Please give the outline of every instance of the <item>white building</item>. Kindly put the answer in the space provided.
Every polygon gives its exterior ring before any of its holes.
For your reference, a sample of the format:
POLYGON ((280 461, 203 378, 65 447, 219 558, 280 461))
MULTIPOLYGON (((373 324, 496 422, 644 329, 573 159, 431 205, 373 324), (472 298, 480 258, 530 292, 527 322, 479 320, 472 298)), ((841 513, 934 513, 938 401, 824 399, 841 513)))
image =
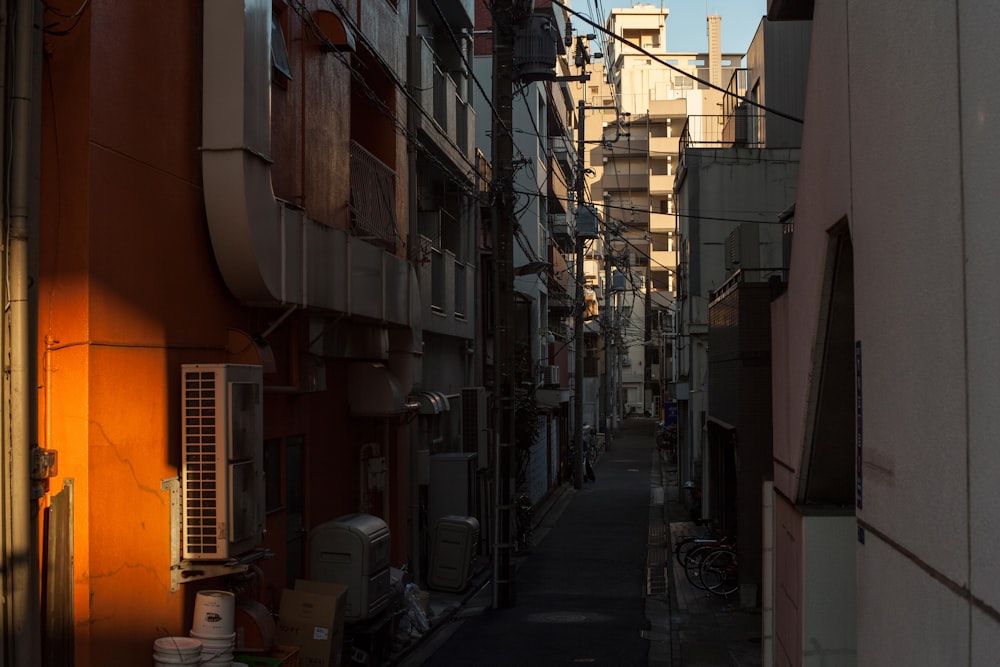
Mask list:
MULTIPOLYGON (((667 22, 670 10, 649 4, 637 4, 631 8, 612 10, 606 23, 607 30, 620 39, 608 39, 605 48, 610 88, 603 103, 617 107, 617 113, 604 111, 604 146, 591 155, 596 184, 606 204, 606 218, 618 224, 626 247, 616 257, 617 266, 628 275, 626 292, 619 298, 621 313, 621 403, 625 409, 658 416, 663 400, 669 398, 667 382, 676 379, 670 356, 672 340, 668 336, 674 325, 678 245, 675 226, 674 180, 678 170, 680 133, 689 115, 720 114, 723 94, 707 83, 723 87, 740 65, 743 54, 721 52, 721 16, 707 16, 709 38, 706 51, 698 53, 670 52, 667 22)), ((596 97, 600 89, 592 83, 592 91, 596 97)))

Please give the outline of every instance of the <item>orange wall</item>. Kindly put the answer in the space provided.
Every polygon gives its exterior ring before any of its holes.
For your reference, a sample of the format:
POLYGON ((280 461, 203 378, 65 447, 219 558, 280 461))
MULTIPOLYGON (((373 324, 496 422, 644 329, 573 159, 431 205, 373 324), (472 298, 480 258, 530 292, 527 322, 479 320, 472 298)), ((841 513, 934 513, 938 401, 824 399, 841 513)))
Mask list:
MULTIPOLYGON (((215 265, 204 219, 200 171, 201 2, 190 0, 171 3, 92 2, 69 35, 47 37, 42 100, 42 210, 38 283, 39 443, 59 451, 59 477, 51 482, 53 493, 71 478, 75 486, 74 545, 76 666, 99 665, 112 653, 118 664, 148 664, 153 639, 164 634, 187 634, 196 588, 224 586, 223 580, 209 580, 170 591, 170 495, 160 484, 180 473, 180 364, 227 361, 227 329, 263 332, 282 311, 242 307, 228 294, 215 265)), ((275 95, 275 194, 306 207, 309 216, 342 228, 347 225, 350 80, 339 60, 316 52, 291 16, 289 46, 296 78, 275 95)), ((303 395, 265 391, 265 437, 306 436, 306 526, 358 510, 358 443, 378 439, 372 424, 348 418, 346 364, 327 359, 327 391, 303 395)), ((259 596, 273 605, 285 583, 284 516, 269 515, 266 544, 277 556, 261 565, 266 578, 259 596)), ((286 384, 293 359, 304 350, 305 326, 293 315, 272 334, 279 372, 266 383, 286 384)), ((395 562, 405 555, 405 491, 392 509, 395 562)), ((80 3, 51 2, 65 14, 76 10, 80 3)))

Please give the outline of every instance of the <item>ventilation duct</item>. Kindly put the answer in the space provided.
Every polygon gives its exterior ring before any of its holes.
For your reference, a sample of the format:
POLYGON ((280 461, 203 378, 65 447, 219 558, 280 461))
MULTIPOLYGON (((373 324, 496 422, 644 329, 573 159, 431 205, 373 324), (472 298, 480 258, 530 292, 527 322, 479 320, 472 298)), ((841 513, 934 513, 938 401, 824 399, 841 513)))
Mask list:
POLYGON ((409 404, 396 378, 384 364, 369 362, 352 362, 349 366, 348 376, 349 386, 349 401, 351 416, 366 417, 388 417, 399 416, 416 407, 409 404))
MULTIPOLYGON (((214 0, 204 3, 203 110, 202 159, 206 218, 216 260, 228 288, 242 303, 269 306, 287 304, 316 307, 408 327, 418 326, 419 296, 415 272, 406 261, 339 230, 309 219, 303 211, 275 199, 270 168, 271 0, 214 0)), ((349 48, 347 33, 330 37, 349 48)))

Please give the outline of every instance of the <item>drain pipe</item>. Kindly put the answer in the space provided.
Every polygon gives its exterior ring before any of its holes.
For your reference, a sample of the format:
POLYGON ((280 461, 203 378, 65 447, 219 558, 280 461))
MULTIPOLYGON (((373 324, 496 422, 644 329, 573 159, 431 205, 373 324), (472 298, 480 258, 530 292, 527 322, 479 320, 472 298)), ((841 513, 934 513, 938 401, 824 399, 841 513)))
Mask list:
MULTIPOLYGON (((419 246, 415 233, 418 217, 417 150, 414 140, 417 133, 417 115, 420 111, 413 100, 420 88, 420 68, 419 64, 420 46, 418 39, 418 0, 410 0, 408 6, 407 81, 410 94, 407 106, 407 213, 408 217, 407 234, 407 257, 412 266, 419 246)), ((408 477, 408 557, 411 574, 418 585, 423 583, 423 559, 420 501, 420 478, 418 460, 419 437, 417 428, 406 429, 406 466, 408 477)), ((412 381, 408 391, 413 390, 412 381)), ((413 421, 419 422, 419 417, 413 421)))
POLYGON ((39 665, 41 658, 38 553, 38 516, 31 497, 30 466, 31 430, 31 377, 29 283, 29 230, 32 215, 38 216, 31 206, 33 150, 37 150, 36 126, 34 122, 34 65, 36 61, 35 4, 34 0, 15 0, 11 26, 12 46, 12 77, 6 99, 11 116, 2 123, 10 140, 4 161, 11 171, 4 175, 9 188, 5 193, 6 265, 8 284, 6 326, 9 337, 5 346, 9 351, 9 377, 6 389, 8 401, 2 453, 5 552, 4 559, 7 564, 3 577, 4 627, 8 643, 4 646, 4 659, 11 665, 39 665))

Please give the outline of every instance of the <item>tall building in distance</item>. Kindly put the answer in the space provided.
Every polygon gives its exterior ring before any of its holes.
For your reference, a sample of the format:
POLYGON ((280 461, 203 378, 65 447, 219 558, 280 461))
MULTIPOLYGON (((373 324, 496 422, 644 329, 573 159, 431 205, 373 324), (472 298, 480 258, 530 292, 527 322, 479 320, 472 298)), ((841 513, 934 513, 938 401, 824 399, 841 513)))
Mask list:
POLYGON ((608 308, 609 337, 617 340, 616 361, 621 370, 616 391, 621 413, 636 412, 659 416, 664 400, 670 398, 668 383, 673 379, 670 332, 674 329, 674 310, 678 256, 674 186, 679 160, 679 139, 687 117, 722 114, 723 88, 740 66, 744 54, 721 52, 721 16, 707 16, 708 40, 705 52, 670 52, 667 25, 670 10, 640 3, 630 8, 612 9, 607 19, 604 51, 606 55, 603 81, 590 81, 588 97, 599 110, 599 122, 589 122, 587 157, 591 171, 591 193, 594 201, 604 205, 606 231, 604 244, 595 247, 603 262, 610 262, 624 277, 624 291, 616 293, 614 308, 608 308))

